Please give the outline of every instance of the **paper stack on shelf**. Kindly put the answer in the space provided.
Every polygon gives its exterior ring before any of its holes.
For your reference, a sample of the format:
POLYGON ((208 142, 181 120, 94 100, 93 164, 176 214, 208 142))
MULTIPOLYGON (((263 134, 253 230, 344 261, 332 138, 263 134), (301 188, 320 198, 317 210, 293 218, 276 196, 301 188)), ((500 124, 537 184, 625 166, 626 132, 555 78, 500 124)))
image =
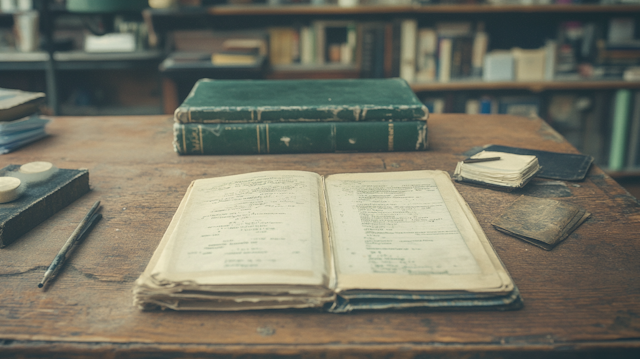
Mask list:
POLYGON ((478 160, 478 162, 474 161, 465 163, 465 161, 458 162, 454 174, 456 181, 479 185, 508 191, 522 187, 541 169, 536 156, 528 155, 518 155, 509 153, 489 151, 483 151, 469 158, 472 160, 478 160), (487 160, 492 158, 497 158, 494 160, 487 160))

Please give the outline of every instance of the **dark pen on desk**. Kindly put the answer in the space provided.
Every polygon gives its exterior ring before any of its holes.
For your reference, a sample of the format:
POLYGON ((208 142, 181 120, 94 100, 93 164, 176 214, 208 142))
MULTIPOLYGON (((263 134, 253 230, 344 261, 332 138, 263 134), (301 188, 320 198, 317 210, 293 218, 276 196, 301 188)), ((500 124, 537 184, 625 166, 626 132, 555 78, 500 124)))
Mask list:
POLYGON ((500 157, 487 157, 485 158, 468 158, 464 160, 463 159, 463 163, 471 163, 486 162, 500 160, 500 157))
POLYGON ((101 219, 102 215, 99 213, 95 213, 100 205, 100 201, 97 201, 92 207, 62 247, 46 271, 42 280, 38 285, 39 288, 43 288, 48 281, 56 276, 66 260, 69 257, 75 246, 84 237, 97 221, 101 219))

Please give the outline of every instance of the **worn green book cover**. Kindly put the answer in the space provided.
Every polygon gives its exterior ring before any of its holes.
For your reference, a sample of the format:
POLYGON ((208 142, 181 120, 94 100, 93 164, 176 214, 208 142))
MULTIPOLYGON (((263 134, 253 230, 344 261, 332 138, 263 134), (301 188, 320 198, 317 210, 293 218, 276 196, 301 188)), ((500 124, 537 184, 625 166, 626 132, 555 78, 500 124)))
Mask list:
POLYGON ((427 121, 428 110, 417 97, 405 80, 398 78, 386 79, 338 79, 316 80, 220 80, 202 79, 197 82, 186 99, 175 111, 175 121, 181 123, 259 123, 331 121, 335 122, 352 121, 427 121))
POLYGON ((174 123, 174 149, 180 155, 198 154, 209 155, 232 154, 273 154, 296 153, 359 152, 410 151, 427 150, 427 121, 376 121, 374 122, 320 122, 298 123, 245 123, 223 124, 186 124, 174 123))

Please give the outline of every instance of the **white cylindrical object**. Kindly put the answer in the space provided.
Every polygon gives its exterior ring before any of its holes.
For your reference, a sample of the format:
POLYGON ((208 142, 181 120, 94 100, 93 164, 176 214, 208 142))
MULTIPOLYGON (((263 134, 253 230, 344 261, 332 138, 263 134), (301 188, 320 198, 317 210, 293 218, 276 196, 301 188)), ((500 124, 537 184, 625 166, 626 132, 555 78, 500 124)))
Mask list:
POLYGON ((36 11, 28 11, 14 14, 14 24, 17 37, 17 46, 20 51, 25 52, 29 52, 36 51, 39 47, 39 13, 36 11))
POLYGON ((23 191, 21 185, 21 180, 17 178, 13 177, 0 177, 0 203, 6 203, 12 201, 16 199, 21 195, 23 191))
POLYGON ((42 182, 47 180, 58 170, 53 164, 49 162, 38 161, 28 163, 21 166, 17 173, 14 173, 14 176, 19 178, 28 183, 42 182))

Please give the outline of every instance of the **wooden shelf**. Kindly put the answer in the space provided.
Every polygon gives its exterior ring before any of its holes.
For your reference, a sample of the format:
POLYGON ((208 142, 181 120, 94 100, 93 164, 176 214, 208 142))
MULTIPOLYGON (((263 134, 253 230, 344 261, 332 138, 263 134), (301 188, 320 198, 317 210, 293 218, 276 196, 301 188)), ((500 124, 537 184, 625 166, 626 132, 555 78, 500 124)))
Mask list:
POLYGON ((294 64, 290 65, 279 65, 271 66, 266 77, 268 79, 325 79, 330 78, 334 79, 349 78, 358 78, 360 74, 358 67, 354 65, 333 64, 317 65, 311 65, 294 64))
POLYGON ((219 5, 207 7, 183 8, 178 10, 170 9, 146 9, 142 12, 148 16, 195 17, 208 15, 215 16, 244 16, 269 15, 273 16, 290 15, 325 15, 329 16, 342 15, 367 15, 390 14, 402 15, 429 14, 463 14, 486 13, 615 13, 640 13, 640 5, 498 5, 476 4, 444 5, 408 5, 398 6, 392 5, 388 6, 380 5, 362 5, 351 7, 345 7, 333 5, 288 5, 278 6, 259 4, 252 5, 219 5))
POLYGON ((326 15, 371 14, 404 14, 453 13, 582 13, 617 13, 640 12, 640 5, 502 5, 469 4, 451 5, 426 5, 388 6, 378 5, 346 7, 331 5, 321 6, 301 5, 274 6, 257 4, 255 5, 221 5, 209 7, 205 10, 209 15, 224 16, 249 15, 326 15))
POLYGON ((58 70, 84 70, 107 69, 129 69, 133 68, 146 67, 150 64, 160 63, 164 56, 162 52, 158 50, 143 50, 145 51, 123 52, 111 52, 93 53, 81 51, 55 52, 53 55, 58 70))
POLYGON ((415 92, 428 91, 476 90, 526 90, 534 92, 539 92, 547 90, 596 90, 626 88, 632 89, 636 89, 640 88, 640 82, 634 82, 619 80, 577 80, 573 81, 547 81, 525 82, 495 82, 473 81, 463 81, 444 83, 435 82, 431 83, 414 83, 410 85, 415 92))
POLYGON ((19 70, 45 70, 46 64, 49 60, 49 53, 41 51, 31 52, 8 51, 4 51, 0 53, 0 70, 4 71, 19 70))

